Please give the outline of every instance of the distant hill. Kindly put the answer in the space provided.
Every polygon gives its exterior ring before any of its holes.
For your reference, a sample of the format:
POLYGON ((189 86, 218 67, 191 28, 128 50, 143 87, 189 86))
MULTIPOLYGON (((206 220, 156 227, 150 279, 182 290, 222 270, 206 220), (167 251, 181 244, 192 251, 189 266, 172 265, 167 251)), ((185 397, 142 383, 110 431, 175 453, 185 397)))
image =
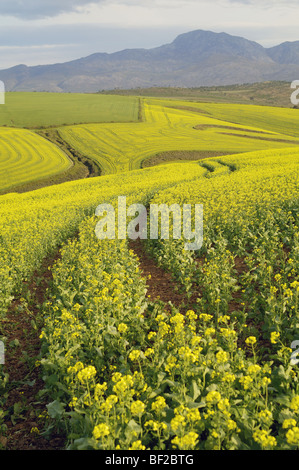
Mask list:
POLYGON ((178 36, 172 43, 149 49, 128 49, 113 53, 97 53, 80 59, 58 64, 35 66, 20 65, 0 71, 0 80, 4 81, 7 91, 41 91, 64 92, 90 92, 118 88, 126 89, 130 88, 159 86, 166 87, 185 87, 218 86, 273 81, 292 81, 299 78, 299 41, 287 42, 271 48, 265 48, 256 42, 224 33, 215 33, 210 31, 196 30, 178 36))
POLYGON ((184 100, 190 101, 222 103, 251 104, 263 106, 281 107, 288 108, 293 108, 294 106, 291 102, 291 91, 290 82, 284 81, 268 81, 250 84, 230 85, 223 86, 197 87, 188 88, 182 87, 153 87, 129 89, 102 90, 100 94, 129 96, 152 97, 167 99, 184 100))

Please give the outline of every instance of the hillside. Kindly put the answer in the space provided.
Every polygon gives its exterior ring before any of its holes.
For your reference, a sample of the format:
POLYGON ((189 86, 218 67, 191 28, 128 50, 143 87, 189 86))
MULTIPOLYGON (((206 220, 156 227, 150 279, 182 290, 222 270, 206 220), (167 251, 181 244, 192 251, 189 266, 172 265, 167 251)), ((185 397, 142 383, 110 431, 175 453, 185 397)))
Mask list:
POLYGON ((235 85, 185 88, 183 87, 155 87, 128 89, 122 89, 106 90, 99 92, 102 94, 115 95, 134 96, 178 99, 183 100, 203 102, 247 104, 251 104, 263 106, 280 107, 288 108, 293 107, 290 99, 291 93, 290 82, 278 81, 267 81, 258 83, 235 85))
POLYGON ((255 42, 244 38, 223 33, 216 33, 209 31, 196 30, 178 36, 172 43, 149 49, 129 49, 113 53, 98 53, 65 63, 39 66, 27 66, 22 64, 0 72, 0 80, 4 81, 7 91, 41 91, 64 92, 93 92, 116 88, 127 88, 161 86, 184 87, 213 86, 261 82, 272 80, 293 81, 299 76, 299 42, 285 43, 268 49, 255 42))

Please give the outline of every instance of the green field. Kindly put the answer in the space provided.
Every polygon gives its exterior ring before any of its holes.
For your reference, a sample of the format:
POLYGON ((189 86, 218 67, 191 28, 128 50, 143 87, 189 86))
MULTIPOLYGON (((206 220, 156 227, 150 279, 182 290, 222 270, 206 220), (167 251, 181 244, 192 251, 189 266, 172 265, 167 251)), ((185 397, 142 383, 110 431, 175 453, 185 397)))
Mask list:
POLYGON ((114 122, 134 121, 138 120, 139 105, 138 98, 134 97, 110 96, 101 96, 93 94, 43 93, 21 92, 6 93, 6 104, 1 106, 0 111, 0 126, 36 128, 65 125, 90 122, 114 122))

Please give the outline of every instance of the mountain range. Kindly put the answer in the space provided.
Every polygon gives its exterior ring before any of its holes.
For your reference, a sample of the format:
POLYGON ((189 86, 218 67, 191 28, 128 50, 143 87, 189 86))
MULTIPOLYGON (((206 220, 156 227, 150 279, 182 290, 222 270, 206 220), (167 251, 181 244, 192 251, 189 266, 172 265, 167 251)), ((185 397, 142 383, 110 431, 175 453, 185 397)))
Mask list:
POLYGON ((172 43, 149 49, 127 49, 113 53, 96 53, 83 58, 63 63, 35 66, 18 65, 5 70, 0 70, 0 79, 4 82, 7 91, 87 92, 94 92, 119 88, 124 89, 141 87, 162 86, 185 87, 215 86, 275 81, 291 81, 299 79, 299 41, 283 43, 267 49, 256 42, 237 36, 200 30, 196 30, 179 35, 172 43))

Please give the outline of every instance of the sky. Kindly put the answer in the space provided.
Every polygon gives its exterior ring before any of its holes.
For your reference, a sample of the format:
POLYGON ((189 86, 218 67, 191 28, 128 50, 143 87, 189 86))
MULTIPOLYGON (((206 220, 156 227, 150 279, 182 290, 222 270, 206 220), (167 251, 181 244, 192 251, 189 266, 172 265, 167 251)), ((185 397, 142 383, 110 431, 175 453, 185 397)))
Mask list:
POLYGON ((98 52, 114 52, 129 48, 151 48, 170 43, 180 34, 199 29, 226 33, 247 38, 257 42, 265 47, 271 47, 286 41, 299 41, 298 18, 299 0, 115 0, 32 0, 0 0, 0 70, 21 64, 30 65, 52 64, 77 59, 98 52))

